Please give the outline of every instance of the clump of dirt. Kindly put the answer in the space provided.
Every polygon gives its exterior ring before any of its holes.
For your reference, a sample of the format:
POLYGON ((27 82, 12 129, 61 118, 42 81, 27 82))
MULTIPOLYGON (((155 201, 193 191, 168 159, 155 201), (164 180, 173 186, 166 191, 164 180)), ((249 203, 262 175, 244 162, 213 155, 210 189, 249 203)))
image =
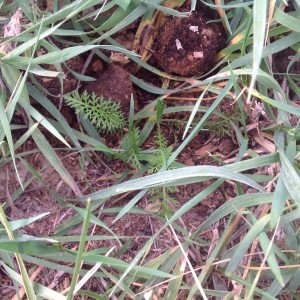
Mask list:
POLYGON ((94 93, 99 96, 103 96, 105 100, 106 99, 110 99, 117 102, 121 105, 122 109, 126 115, 129 111, 130 105, 131 94, 134 93, 132 83, 130 79, 130 74, 124 69, 120 66, 115 64, 109 64, 107 70, 100 74, 97 80, 89 83, 83 88, 90 94, 94 93))
POLYGON ((160 67, 167 73, 185 76, 197 76, 208 71, 212 66, 214 57, 225 45, 225 40, 224 33, 221 26, 216 23, 208 23, 212 19, 201 11, 194 11, 189 17, 183 18, 176 18, 168 20, 157 36, 154 46, 154 51, 153 55, 160 67))

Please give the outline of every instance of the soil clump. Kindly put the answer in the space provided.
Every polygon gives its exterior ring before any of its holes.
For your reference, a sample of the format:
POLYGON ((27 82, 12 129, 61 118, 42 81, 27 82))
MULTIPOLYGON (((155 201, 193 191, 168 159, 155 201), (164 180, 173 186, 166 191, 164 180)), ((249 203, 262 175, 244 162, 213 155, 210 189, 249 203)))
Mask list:
POLYGON ((130 79, 130 74, 124 69, 120 66, 112 63, 108 65, 107 70, 100 74, 97 80, 92 82, 85 85, 83 89, 86 90, 90 94, 94 93, 98 96, 103 96, 103 98, 107 100, 110 99, 119 103, 124 113, 129 113, 131 94, 135 93, 134 92, 132 83, 130 79))
POLYGON ((225 39, 222 27, 217 23, 207 23, 212 20, 210 17, 199 11, 195 11, 188 17, 168 19, 157 36, 154 46, 154 50, 153 55, 160 67, 167 73, 183 76, 198 76, 208 71, 212 66, 214 62, 214 57, 225 45, 225 39))

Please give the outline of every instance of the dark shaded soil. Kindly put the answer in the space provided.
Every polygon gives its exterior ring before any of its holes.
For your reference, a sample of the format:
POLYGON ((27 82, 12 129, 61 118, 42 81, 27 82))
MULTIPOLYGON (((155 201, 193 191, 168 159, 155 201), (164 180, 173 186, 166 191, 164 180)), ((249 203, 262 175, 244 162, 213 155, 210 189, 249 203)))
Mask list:
MULTIPOLYGON (((63 88, 63 93, 65 94, 69 93, 75 89, 78 81, 73 75, 67 68, 68 67, 69 68, 73 71, 80 74, 84 66, 84 60, 81 56, 77 56, 77 57, 72 58, 67 61, 66 62, 67 67, 63 67, 62 72, 64 73, 63 88)), ((53 97, 57 97, 61 94, 60 81, 58 78, 48 77, 44 77, 36 76, 36 78, 39 82, 53 97)), ((57 71, 57 69, 52 65, 45 65, 47 66, 43 66, 48 70, 53 71, 57 71)))
MULTIPOLYGON (((292 48, 288 48, 276 54, 275 59, 276 62, 275 67, 277 71, 281 73, 285 73, 287 72, 287 68, 292 59, 296 54, 296 53, 292 48)), ((300 61, 298 60, 290 67, 289 72, 290 73, 300 74, 300 61)))
POLYGON ((155 42, 153 55, 161 68, 167 73, 185 76, 197 76, 208 71, 212 67, 214 57, 225 45, 224 33, 221 26, 216 23, 208 23, 211 19, 199 11, 194 11, 189 18, 175 18, 168 20, 158 34, 155 42))

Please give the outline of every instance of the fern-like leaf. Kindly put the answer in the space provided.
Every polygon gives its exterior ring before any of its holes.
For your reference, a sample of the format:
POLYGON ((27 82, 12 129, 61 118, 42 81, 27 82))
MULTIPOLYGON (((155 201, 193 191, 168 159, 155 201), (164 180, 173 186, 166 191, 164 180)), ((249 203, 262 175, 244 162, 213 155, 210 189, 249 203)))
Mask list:
POLYGON ((112 133, 123 128, 126 124, 124 116, 119 103, 115 102, 110 99, 107 100, 102 97, 104 96, 99 97, 93 93, 91 96, 86 90, 80 95, 77 91, 69 94, 65 95, 66 103, 71 107, 75 109, 77 113, 83 113, 85 117, 89 119, 94 126, 101 132, 112 133))
MULTIPOLYGON (((161 131, 160 127, 158 126, 157 132, 154 138, 155 144, 157 145, 157 149, 156 149, 150 162, 152 166, 148 169, 148 173, 151 174, 157 173, 163 166, 165 166, 166 161, 168 160, 172 153, 172 148, 170 145, 168 148, 168 142, 166 138, 161 131)), ((174 166, 171 164, 168 169, 172 169, 174 166)))
POLYGON ((157 101, 156 108, 156 122, 159 123, 160 123, 160 122, 162 118, 163 112, 165 108, 165 105, 163 99, 159 98, 157 101))
POLYGON ((140 134, 140 132, 138 128, 133 128, 127 133, 129 134, 125 135, 121 142, 121 146, 124 151, 120 156, 120 158, 124 161, 125 161, 134 168, 139 169, 141 166, 141 164, 138 157, 141 150, 139 146, 140 134))

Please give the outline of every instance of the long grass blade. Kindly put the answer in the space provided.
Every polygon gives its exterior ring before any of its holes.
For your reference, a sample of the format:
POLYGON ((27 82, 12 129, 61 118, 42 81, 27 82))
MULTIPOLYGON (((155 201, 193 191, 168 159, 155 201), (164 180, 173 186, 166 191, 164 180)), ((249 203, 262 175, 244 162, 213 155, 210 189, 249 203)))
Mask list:
POLYGON ((262 0, 260 1, 254 1, 253 8, 253 36, 254 40, 253 45, 254 50, 253 53, 253 71, 249 88, 247 102, 250 102, 251 94, 254 87, 261 60, 263 56, 263 51, 265 39, 266 22, 267 14, 267 0, 262 0))

